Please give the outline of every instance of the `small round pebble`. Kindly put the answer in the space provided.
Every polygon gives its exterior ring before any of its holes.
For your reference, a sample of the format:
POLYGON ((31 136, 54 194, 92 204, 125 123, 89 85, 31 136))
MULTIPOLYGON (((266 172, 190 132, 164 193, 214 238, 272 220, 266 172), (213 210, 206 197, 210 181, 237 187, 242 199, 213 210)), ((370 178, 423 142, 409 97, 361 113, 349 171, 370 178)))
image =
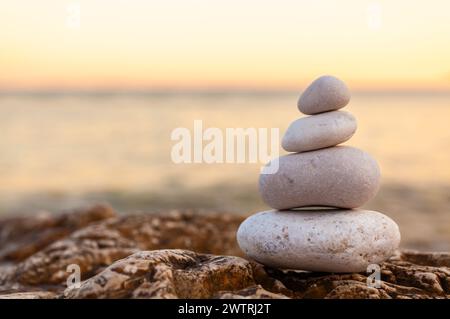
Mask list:
POLYGON ((309 115, 330 111, 337 110, 346 106, 350 100, 350 91, 344 82, 337 78, 332 76, 322 76, 311 83, 299 98, 298 105, 299 110, 303 113, 309 115))
POLYGON ((288 209, 309 206, 327 206, 343 208, 354 208, 359 207, 375 196, 379 188, 380 174, 377 162, 367 153, 357 148, 346 146, 336 146, 318 150, 300 153, 294 153, 277 158, 278 170, 274 172, 265 170, 273 169, 276 165, 271 163, 264 167, 259 179, 259 188, 262 198, 266 204, 275 209, 288 209))
POLYGON ((310 211, 294 210, 292 211, 264 211, 251 216, 244 221, 240 226, 237 233, 238 244, 245 254, 260 263, 275 268, 330 272, 365 272, 369 264, 379 264, 393 255, 400 242, 400 234, 397 224, 388 217, 378 212, 366 210, 348 210, 310 211))
POLYGON ((319 149, 337 145, 346 141, 352 137, 357 127, 357 123, 355 117, 349 113, 344 111, 333 111, 315 115, 309 116, 301 118, 293 122, 288 128, 282 140, 282 145, 283 149, 289 152, 301 152, 319 149))

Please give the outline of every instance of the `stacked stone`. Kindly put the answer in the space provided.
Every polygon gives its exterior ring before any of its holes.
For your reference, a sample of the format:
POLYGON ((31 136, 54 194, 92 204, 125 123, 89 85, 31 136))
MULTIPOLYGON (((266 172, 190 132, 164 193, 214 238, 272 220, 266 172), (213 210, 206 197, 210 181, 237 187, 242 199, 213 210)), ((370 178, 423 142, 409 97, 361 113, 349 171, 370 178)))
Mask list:
POLYGON ((309 116, 298 119, 289 126, 282 140, 282 147, 289 152, 296 152, 275 159, 278 164, 278 170, 272 172, 275 163, 269 163, 261 173, 259 182, 260 192, 264 201, 275 210, 261 212, 251 216, 242 223, 237 234, 239 246, 251 258, 270 267, 314 271, 339 272, 355 272, 366 271, 368 265, 381 263, 392 255, 399 245, 400 235, 398 227, 394 221, 379 212, 357 209, 375 196, 379 188, 380 174, 377 162, 366 152, 353 147, 337 145, 350 139, 356 130, 356 120, 349 112, 337 111, 347 105, 350 100, 350 93, 344 82, 332 76, 323 76, 314 81, 299 98, 298 107, 301 112, 309 116))

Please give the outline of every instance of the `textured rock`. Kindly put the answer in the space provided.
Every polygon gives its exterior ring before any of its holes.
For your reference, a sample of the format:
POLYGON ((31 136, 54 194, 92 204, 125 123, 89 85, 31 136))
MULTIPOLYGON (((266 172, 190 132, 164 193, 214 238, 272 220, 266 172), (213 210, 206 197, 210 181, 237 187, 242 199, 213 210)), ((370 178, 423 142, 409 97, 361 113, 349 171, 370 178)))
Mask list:
POLYGON ((364 272, 369 264, 379 264, 393 255, 400 242, 400 234, 397 224, 386 216, 378 212, 363 210, 332 210, 276 211, 272 210, 258 213, 251 216, 242 223, 237 234, 238 243, 242 250, 251 258, 268 266, 275 268, 333 272, 364 272))
POLYGON ((80 287, 66 290, 61 296, 65 298, 309 298, 325 298, 329 299, 350 298, 388 299, 395 298, 450 298, 449 278, 450 274, 450 265, 438 267, 430 266, 420 266, 410 263, 406 254, 398 254, 381 265, 381 280, 378 288, 367 286, 368 277, 365 273, 335 274, 285 271, 264 267, 237 257, 199 254, 182 250, 158 250, 160 251, 140 252, 116 262, 95 276, 83 282, 80 287))
MULTIPOLYGON (((366 273, 332 274, 279 270, 237 257, 217 255, 239 254, 240 250, 234 240, 237 228, 243 218, 234 215, 213 213, 207 215, 185 210, 145 215, 129 215, 111 218, 77 231, 57 241, 22 261, 12 261, 0 264, 0 298, 85 298, 89 297, 104 298, 108 297, 141 298, 157 297, 164 298, 185 297, 189 298, 201 296, 213 298, 407 298, 450 298, 450 253, 420 253, 409 251, 396 254, 381 265, 381 281, 379 289, 368 287, 366 273), (66 266, 77 261, 82 267, 82 283, 80 287, 67 290, 65 294, 66 266), (153 250, 164 248, 181 248, 206 252, 210 254, 197 253, 181 250, 153 250), (120 282, 125 283, 121 288, 116 284, 120 282), (191 293, 187 286, 195 288, 191 293)), ((10 226, 10 231, 15 232, 15 227, 10 226)))
POLYGON ((101 223, 94 224, 75 232, 63 240, 57 241, 18 264, 13 271, 8 273, 8 280, 23 285, 59 285, 65 282, 70 273, 66 271, 67 265, 78 264, 85 279, 117 260, 139 251, 166 248, 175 248, 190 249, 199 252, 240 255, 240 252, 236 245, 235 232, 243 217, 215 214, 194 214, 191 210, 184 211, 171 211, 160 214, 127 215, 109 219, 101 223))
POLYGON ((27 292, 15 293, 0 295, 0 299, 51 299, 56 298, 56 294, 54 292, 40 291, 35 291, 31 292, 27 292))
POLYGON ((342 111, 334 111, 301 118, 291 123, 282 139, 282 145, 283 149, 289 152, 301 152, 319 149, 337 145, 346 141, 353 135, 357 127, 356 119, 350 113, 342 111))
POLYGON ((107 219, 116 216, 110 206, 98 205, 91 208, 68 212, 60 214, 53 214, 46 212, 24 217, 3 217, 0 221, 0 261, 18 261, 22 260, 57 240, 65 237, 76 230, 98 221, 107 219))
POLYGON ((100 273, 82 283, 80 288, 66 290, 65 294, 67 298, 123 298, 127 297, 136 298, 209 298, 220 291, 239 290, 255 284, 253 279, 251 265, 245 260, 238 257, 228 257, 198 254, 184 250, 158 250, 156 251, 142 251, 116 262, 100 273))
POLYGON ((281 294, 273 293, 266 290, 260 285, 256 285, 236 291, 229 291, 231 292, 223 291, 213 296, 213 298, 228 299, 288 299, 290 298, 281 294))
POLYGON ((350 91, 344 82, 332 76, 321 76, 310 84, 300 97, 298 103, 298 107, 301 112, 308 115, 340 109, 347 105, 350 100, 350 91))
POLYGON ((364 151, 349 146, 338 146, 314 151, 286 155, 279 158, 279 170, 273 174, 260 174, 259 187, 262 198, 266 204, 275 209, 288 209, 309 206, 327 206, 343 208, 354 208, 362 206, 375 195, 379 188, 380 174, 378 165, 374 159, 364 151))

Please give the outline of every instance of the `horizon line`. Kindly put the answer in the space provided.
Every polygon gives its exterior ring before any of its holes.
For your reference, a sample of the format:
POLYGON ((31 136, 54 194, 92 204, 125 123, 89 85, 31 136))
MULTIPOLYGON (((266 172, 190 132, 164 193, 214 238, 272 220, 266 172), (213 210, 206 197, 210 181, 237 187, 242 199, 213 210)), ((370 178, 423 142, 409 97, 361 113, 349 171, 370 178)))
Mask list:
MULTIPOLYGON (((296 94, 301 93, 305 88, 299 90, 290 88, 283 89, 279 88, 208 88, 203 88, 109 88, 103 88, 99 89, 91 88, 86 89, 80 88, 62 89, 58 88, 52 89, 0 89, 0 96, 31 96, 35 97, 68 96, 72 95, 77 96, 101 96, 140 95, 144 96, 149 95, 238 95, 253 94, 257 95, 296 94)), ((439 88, 433 89, 401 88, 376 88, 372 89, 359 89, 351 90, 352 93, 359 94, 445 94, 450 94, 450 88, 444 89, 439 88)))

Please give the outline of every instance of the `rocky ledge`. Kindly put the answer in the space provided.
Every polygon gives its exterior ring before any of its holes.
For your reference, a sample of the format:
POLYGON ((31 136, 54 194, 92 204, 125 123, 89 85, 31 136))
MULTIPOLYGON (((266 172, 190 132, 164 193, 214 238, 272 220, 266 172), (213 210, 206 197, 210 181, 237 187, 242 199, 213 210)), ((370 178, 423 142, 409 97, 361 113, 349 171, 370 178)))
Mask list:
POLYGON ((88 209, 60 214, 41 214, 24 217, 4 218, 0 220, 0 298, 450 298, 450 253, 424 253, 409 251, 400 251, 381 265, 381 281, 378 289, 367 285, 367 273, 336 274, 278 270, 244 259, 235 241, 236 231, 243 218, 232 214, 181 210, 148 214, 128 215, 118 215, 108 206, 97 206, 88 209), (82 283, 67 287, 67 280, 72 273, 68 267, 75 264, 79 267, 82 283))

